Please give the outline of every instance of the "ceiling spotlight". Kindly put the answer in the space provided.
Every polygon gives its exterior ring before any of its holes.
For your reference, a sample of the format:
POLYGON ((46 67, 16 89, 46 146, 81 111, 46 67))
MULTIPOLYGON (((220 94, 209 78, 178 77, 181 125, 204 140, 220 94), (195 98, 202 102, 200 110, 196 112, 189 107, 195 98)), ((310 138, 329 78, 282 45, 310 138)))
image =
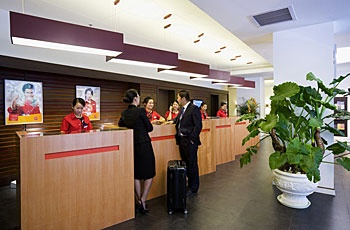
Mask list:
POLYGON ((170 27, 171 25, 172 24, 168 24, 164 26, 164 29, 166 29, 170 27))
POLYGON ((219 50, 217 51, 214 52, 216 53, 220 53, 222 51, 219 50))
POLYGON ((236 58, 232 58, 232 59, 229 60, 232 61, 236 60, 236 58))
POLYGON ((166 17, 165 15, 163 19, 166 19, 172 16, 171 12, 170 14, 167 14, 166 17))
POLYGON ((222 50, 226 48, 226 46, 224 46, 220 48, 222 50))
POLYGON ((252 64, 254 62, 248 62, 245 64, 252 64))
POLYGON ((203 33, 202 33, 197 36, 200 37, 201 37, 205 34, 203 33))
POLYGON ((193 42, 196 43, 200 41, 200 39, 198 39, 193 42))

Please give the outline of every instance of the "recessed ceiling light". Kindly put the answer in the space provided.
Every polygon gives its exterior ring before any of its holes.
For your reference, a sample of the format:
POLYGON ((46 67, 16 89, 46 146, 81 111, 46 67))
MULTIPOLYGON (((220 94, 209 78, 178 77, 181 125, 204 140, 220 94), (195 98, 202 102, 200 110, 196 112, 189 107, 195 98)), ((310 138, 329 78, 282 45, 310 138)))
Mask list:
POLYGON ((163 19, 166 19, 172 16, 171 12, 170 14, 167 14, 166 17, 165 15, 163 19))

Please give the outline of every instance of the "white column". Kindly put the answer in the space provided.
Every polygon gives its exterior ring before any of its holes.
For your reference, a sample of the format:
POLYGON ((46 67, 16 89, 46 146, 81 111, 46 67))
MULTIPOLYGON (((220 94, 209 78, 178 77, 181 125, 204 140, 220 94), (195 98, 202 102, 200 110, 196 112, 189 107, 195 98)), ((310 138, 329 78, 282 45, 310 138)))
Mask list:
MULTIPOLYGON (((294 29, 283 31, 273 33, 274 62, 273 60, 274 70, 274 77, 275 85, 287 81, 293 81, 299 84, 316 86, 314 83, 308 82, 305 77, 308 72, 313 72, 315 76, 323 80, 325 84, 329 84, 334 77, 335 67, 333 63, 334 38, 333 36, 333 23, 325 23, 321 24, 294 29)), ((322 164, 320 169, 321 171, 321 178, 317 192, 335 195, 334 186, 334 164, 322 164)), ((333 143, 334 139, 332 134, 327 137, 328 143, 333 143)), ((333 162, 333 154, 324 160, 333 162)))

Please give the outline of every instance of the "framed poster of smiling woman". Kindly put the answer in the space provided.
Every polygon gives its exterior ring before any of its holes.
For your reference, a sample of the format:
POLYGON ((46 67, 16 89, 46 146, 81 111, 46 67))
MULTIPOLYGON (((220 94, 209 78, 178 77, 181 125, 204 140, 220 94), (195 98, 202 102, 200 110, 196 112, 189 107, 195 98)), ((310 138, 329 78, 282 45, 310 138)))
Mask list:
POLYGON ((34 123, 43 123, 43 105, 42 84, 41 82, 21 81, 4 79, 5 93, 5 125, 31 124, 34 123))
POLYGON ((88 116, 90 120, 100 120, 100 87, 88 86, 82 86, 76 85, 76 97, 78 97, 84 99, 86 104, 85 105, 83 112, 86 116, 88 116))

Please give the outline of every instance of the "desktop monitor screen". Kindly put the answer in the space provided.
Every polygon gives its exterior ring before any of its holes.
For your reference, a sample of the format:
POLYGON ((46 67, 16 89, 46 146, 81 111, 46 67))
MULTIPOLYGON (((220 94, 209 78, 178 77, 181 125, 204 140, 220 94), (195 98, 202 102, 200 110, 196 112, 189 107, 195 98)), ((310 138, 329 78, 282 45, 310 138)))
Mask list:
POLYGON ((194 99, 193 98, 192 103, 198 107, 200 107, 203 102, 203 100, 199 99, 194 99))

